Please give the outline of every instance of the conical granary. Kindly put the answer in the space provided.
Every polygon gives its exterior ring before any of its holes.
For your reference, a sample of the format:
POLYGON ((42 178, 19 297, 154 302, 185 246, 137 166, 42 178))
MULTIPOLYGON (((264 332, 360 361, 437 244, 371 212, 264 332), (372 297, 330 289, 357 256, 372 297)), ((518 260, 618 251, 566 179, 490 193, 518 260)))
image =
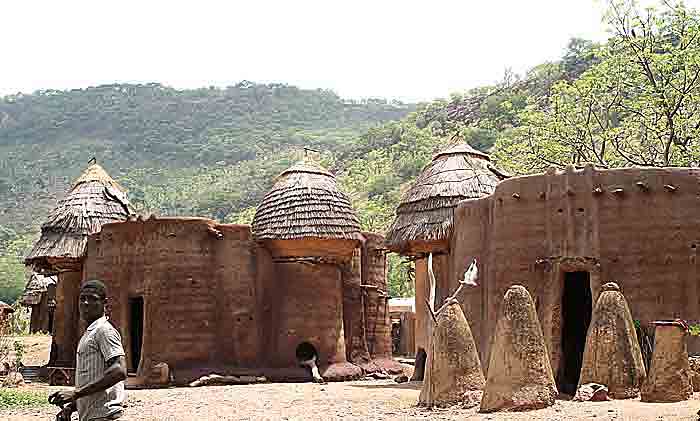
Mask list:
POLYGON ((424 380, 419 403, 429 407, 435 406, 442 407, 457 404, 476 404, 485 381, 478 354, 470 327, 459 303, 455 302, 444 307, 437 316, 437 322, 433 335, 432 348, 429 354, 430 376, 424 380), (475 391, 477 396, 474 400, 475 391))
POLYGON ((654 349, 649 373, 641 391, 641 401, 646 402, 676 402, 690 399, 693 392, 690 379, 690 369, 687 348, 687 340, 688 330, 684 323, 677 321, 657 321, 654 336, 654 349))
POLYGON ((481 412, 508 411, 518 411, 543 408, 554 404, 557 392, 548 354, 532 298, 524 286, 516 285, 509 288, 502 303, 492 343, 486 384, 481 402, 481 412))
POLYGON ((584 384, 593 383, 603 384, 608 387, 610 397, 617 399, 633 398, 638 396, 640 388, 646 376, 642 355, 631 314, 625 299, 616 283, 611 282, 605 284, 594 309, 586 341, 581 372, 579 380, 579 387, 584 384))

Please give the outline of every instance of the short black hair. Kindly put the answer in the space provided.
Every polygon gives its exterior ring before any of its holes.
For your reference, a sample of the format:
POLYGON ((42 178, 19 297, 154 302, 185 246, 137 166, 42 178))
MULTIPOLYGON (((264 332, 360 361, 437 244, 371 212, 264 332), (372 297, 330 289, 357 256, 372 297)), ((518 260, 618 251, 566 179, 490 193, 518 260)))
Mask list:
POLYGON ((89 280, 82 284, 81 291, 88 289, 94 290, 103 300, 107 298, 107 287, 103 282, 99 280, 93 279, 94 280, 89 280))

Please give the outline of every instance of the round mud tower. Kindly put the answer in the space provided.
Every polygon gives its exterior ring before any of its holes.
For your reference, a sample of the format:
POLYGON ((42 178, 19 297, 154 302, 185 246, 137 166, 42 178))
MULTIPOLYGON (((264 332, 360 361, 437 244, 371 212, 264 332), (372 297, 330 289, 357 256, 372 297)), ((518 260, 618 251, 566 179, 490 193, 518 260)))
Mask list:
POLYGON ((481 412, 507 411, 519 411, 543 408, 554 404, 557 390, 542 332, 531 296, 523 286, 516 285, 509 288, 504 297, 494 335, 485 389, 481 402, 481 412))
POLYGON ((617 284, 611 282, 604 285, 595 307, 587 336, 579 382, 579 386, 590 383, 596 383, 608 386, 609 396, 616 399, 624 399, 637 397, 646 376, 642 355, 631 314, 628 305, 617 284))
POLYGON ((685 327, 679 322, 657 322, 655 331, 654 350, 649 374, 641 389, 641 401, 646 402, 675 402, 687 400, 691 397, 693 392, 690 380, 690 370, 687 349, 687 333, 685 327))
POLYGON ((424 381, 418 404, 430 407, 435 406, 441 407, 459 404, 474 405, 478 403, 480 392, 484 385, 485 381, 478 354, 471 330, 459 303, 454 303, 447 306, 437 317, 437 324, 433 336, 433 351, 429 356, 431 373, 428 380, 424 381))

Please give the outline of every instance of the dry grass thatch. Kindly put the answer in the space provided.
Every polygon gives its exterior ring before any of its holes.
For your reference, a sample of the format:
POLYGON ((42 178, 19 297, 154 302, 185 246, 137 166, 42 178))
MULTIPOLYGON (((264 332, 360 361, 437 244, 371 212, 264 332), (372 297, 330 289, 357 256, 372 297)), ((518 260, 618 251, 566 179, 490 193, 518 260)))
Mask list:
POLYGON ((57 284, 57 276, 45 275, 37 273, 32 273, 26 286, 22 296, 21 295, 20 301, 24 306, 38 305, 41 301, 41 295, 47 292, 49 286, 57 284))
POLYGON ((488 155, 474 149, 466 143, 459 142, 436 154, 404 196, 396 211, 396 217, 386 235, 386 243, 392 250, 402 252, 409 248, 409 242, 433 242, 448 239, 452 231, 454 208, 459 201, 470 198, 478 198, 492 193, 498 182, 507 176, 491 165, 488 155))
POLYGON ((123 189, 97 164, 92 164, 75 182, 65 198, 59 201, 41 228, 41 236, 25 260, 25 264, 32 266, 38 271, 55 271, 53 261, 78 261, 85 256, 88 235, 99 232, 104 223, 123 221, 134 212, 123 189))
POLYGON ((252 229, 254 237, 258 240, 282 240, 312 238, 359 240, 361 237, 359 221, 348 197, 339 190, 334 176, 320 166, 307 162, 300 162, 281 173, 276 182, 258 207, 253 222, 252 229))

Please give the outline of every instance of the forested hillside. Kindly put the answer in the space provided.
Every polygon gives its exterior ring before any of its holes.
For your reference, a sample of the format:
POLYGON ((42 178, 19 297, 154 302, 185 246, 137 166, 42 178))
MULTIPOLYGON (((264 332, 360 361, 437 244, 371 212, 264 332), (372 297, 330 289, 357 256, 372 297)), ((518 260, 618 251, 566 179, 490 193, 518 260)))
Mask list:
MULTIPOLYGON (((206 216, 228 222, 251 222, 255 207, 278 173, 303 156, 304 146, 318 151, 309 154, 337 174, 342 188, 351 196, 364 228, 382 232, 388 227, 401 194, 437 150, 457 134, 481 150, 489 151, 499 167, 515 174, 538 172, 550 166, 580 165, 589 162, 603 168, 626 166, 697 166, 700 161, 700 18, 694 9, 665 1, 656 9, 640 9, 630 0, 612 2, 605 18, 611 37, 604 45, 572 38, 559 60, 540 64, 522 76, 507 72, 498 82, 417 106, 376 100, 349 102, 326 90, 304 90, 285 85, 262 85, 245 82, 230 88, 180 91, 159 85, 114 85, 66 92, 48 91, 2 98, 0 104, 0 227, 0 300, 14 300, 24 280, 20 259, 46 213, 93 156, 124 186, 141 214, 206 216)), ((390 254, 390 292, 394 295, 411 294, 410 267, 390 254)))

